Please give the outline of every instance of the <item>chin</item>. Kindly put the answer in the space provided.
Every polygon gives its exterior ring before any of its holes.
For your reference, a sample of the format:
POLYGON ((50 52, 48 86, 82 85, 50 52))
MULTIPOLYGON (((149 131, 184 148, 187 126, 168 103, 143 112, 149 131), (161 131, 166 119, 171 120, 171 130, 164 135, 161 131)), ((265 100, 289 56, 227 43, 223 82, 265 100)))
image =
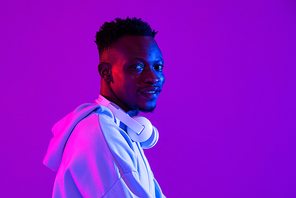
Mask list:
POLYGON ((152 105, 154 106, 147 106, 143 107, 139 106, 137 107, 140 111, 145 113, 152 112, 153 112, 156 106, 157 105, 152 105))

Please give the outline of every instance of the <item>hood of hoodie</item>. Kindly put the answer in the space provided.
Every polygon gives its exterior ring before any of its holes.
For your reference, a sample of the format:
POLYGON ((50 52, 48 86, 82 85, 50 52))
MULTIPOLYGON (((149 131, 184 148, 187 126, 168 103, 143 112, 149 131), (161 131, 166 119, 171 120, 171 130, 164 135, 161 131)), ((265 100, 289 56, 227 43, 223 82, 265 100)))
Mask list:
POLYGON ((111 111, 106 107, 101 105, 95 104, 87 103, 81 105, 74 110, 74 111, 70 113, 55 124, 52 129, 53 136, 50 142, 48 147, 47 152, 43 160, 43 164, 49 168, 55 171, 57 171, 59 167, 61 162, 64 149, 65 146, 72 132, 76 126, 80 121, 94 112, 107 114, 108 116, 113 117, 113 115, 111 111))
MULTIPOLYGON (((62 158, 64 149, 69 138, 72 132, 78 123, 85 118, 91 114, 94 113, 106 114, 108 116, 113 119, 116 119, 115 123, 119 125, 120 121, 116 118, 114 116, 110 109, 103 105, 105 104, 98 102, 96 104, 90 103, 86 103, 79 106, 72 112, 67 115, 55 124, 52 129, 53 136, 49 143, 48 149, 46 154, 43 160, 43 164, 52 170, 57 171, 60 165, 62 158)), ((153 126, 153 132, 149 139, 144 142, 141 142, 140 144, 142 148, 147 149, 152 148, 158 142, 159 134, 157 129, 153 126)))

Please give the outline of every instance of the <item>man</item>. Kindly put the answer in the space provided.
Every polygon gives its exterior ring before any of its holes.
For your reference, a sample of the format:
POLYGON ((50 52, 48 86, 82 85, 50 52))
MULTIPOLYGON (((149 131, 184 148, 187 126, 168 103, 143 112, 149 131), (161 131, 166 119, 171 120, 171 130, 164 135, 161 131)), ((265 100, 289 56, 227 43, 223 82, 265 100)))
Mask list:
POLYGON ((100 95, 95 104, 84 104, 80 106, 57 123, 52 129, 54 136, 51 140, 43 163, 50 168, 57 171, 52 197, 106 197, 139 197, 144 198, 149 197, 165 197, 154 177, 147 160, 143 152, 143 148, 150 148, 156 144, 158 137, 158 131, 152 126, 148 120, 137 116, 141 112, 152 112, 156 105, 156 102, 165 80, 163 72, 163 58, 160 50, 154 39, 156 33, 147 23, 135 18, 117 19, 111 22, 103 24, 96 36, 96 42, 99 50, 100 62, 98 68, 101 79, 101 86, 100 95))

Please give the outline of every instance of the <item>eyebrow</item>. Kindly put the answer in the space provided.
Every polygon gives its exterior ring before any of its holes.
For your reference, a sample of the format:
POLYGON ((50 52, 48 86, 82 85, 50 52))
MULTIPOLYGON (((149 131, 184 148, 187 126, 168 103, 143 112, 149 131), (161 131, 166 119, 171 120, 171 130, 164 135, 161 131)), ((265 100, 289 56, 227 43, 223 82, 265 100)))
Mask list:
MULTIPOLYGON (((141 58, 137 57, 131 60, 138 60, 142 62, 146 62, 147 61, 141 58)), ((164 62, 163 58, 160 58, 156 61, 154 62, 160 62, 161 60, 162 64, 164 62)))

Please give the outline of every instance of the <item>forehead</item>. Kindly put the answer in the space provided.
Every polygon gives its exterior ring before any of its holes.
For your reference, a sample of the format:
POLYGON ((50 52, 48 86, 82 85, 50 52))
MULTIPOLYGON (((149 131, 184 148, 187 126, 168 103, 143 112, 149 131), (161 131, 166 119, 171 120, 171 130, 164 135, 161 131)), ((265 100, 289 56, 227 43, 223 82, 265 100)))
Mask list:
POLYGON ((162 59, 162 55, 160 50, 157 44, 153 38, 148 36, 127 36, 120 38, 112 47, 112 51, 113 51, 118 55, 124 56, 124 57, 129 59, 134 58, 139 58, 148 59, 146 60, 153 58, 162 59))

